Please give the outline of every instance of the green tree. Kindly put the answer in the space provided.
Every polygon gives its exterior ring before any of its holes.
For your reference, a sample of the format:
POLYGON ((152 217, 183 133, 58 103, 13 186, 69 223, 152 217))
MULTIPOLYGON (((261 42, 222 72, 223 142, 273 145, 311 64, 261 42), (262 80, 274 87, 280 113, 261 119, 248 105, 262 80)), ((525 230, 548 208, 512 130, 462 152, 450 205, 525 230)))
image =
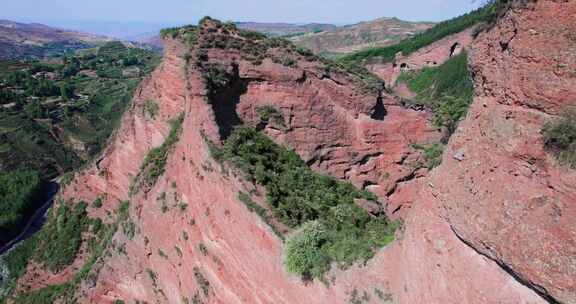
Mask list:
POLYGON ((74 91, 75 89, 73 85, 72 85, 68 82, 63 82, 60 86, 60 91, 61 97, 65 100, 69 100, 74 97, 74 91))

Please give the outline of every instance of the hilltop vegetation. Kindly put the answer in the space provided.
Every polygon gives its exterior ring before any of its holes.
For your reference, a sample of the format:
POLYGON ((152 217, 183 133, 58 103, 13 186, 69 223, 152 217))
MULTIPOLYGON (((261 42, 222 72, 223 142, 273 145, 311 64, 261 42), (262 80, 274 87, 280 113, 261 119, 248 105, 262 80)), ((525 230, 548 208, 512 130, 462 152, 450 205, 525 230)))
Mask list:
POLYGON ((419 33, 433 26, 433 23, 423 22, 411 22, 402 20, 395 18, 380 18, 375 20, 350 25, 342 26, 329 30, 285 37, 297 45, 308 48, 318 54, 326 56, 340 56, 371 47, 383 47, 395 44, 406 38, 419 33))

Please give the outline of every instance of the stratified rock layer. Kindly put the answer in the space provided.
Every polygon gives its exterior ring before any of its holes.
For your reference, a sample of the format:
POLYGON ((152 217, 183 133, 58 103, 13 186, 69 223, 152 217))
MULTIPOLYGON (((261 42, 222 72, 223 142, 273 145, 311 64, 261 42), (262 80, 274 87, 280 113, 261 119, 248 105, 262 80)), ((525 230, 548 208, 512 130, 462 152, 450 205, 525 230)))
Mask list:
MULTIPOLYGON (((207 52, 208 61, 236 69, 236 79, 244 88, 236 93, 209 97, 199 68, 186 60, 189 48, 179 41, 167 39, 163 64, 142 84, 113 141, 97 163, 78 174, 72 184, 64 189, 62 197, 91 201, 103 194, 106 202, 101 209, 88 209, 91 216, 103 217, 118 206, 118 201, 130 200, 130 218, 137 228, 133 238, 119 230, 114 239, 115 249, 102 257, 76 294, 80 303, 110 303, 118 299, 154 303, 185 303, 195 299, 207 303, 348 303, 356 295, 370 303, 543 303, 550 297, 569 303, 573 303, 574 229, 574 172, 560 166, 543 149, 539 129, 550 116, 539 110, 510 102, 493 93, 478 97, 448 146, 443 164, 430 173, 417 168, 420 157, 410 144, 437 140, 439 135, 428 123, 427 114, 400 107, 391 96, 380 96, 386 115, 374 115, 380 97, 363 91, 343 75, 323 76, 314 62, 300 61, 290 67, 265 59, 259 66, 242 59, 235 50, 212 49, 207 52), (295 149, 314 169, 371 189, 388 205, 390 213, 400 208, 405 224, 396 241, 379 251, 371 261, 345 270, 333 269, 327 274, 328 285, 317 281, 304 283, 300 278, 286 273, 282 264, 282 242, 262 220, 238 201, 238 191, 263 191, 248 182, 235 169, 217 163, 210 155, 206 138, 218 141, 222 132, 221 109, 233 109, 231 115, 250 125, 258 123, 257 107, 273 104, 283 115, 285 127, 266 126, 265 132, 278 142, 295 149), (184 112, 182 134, 168 156, 165 172, 152 187, 128 192, 148 150, 162 143, 170 131, 169 120, 184 112), (150 99, 160 105, 157 117, 151 117, 144 108, 150 99)), ((553 24, 566 26, 574 3, 542 0, 531 10, 513 11, 472 45, 472 60, 477 79, 487 79, 479 92, 500 92, 511 88, 489 90, 499 74, 522 85, 521 67, 487 74, 481 70, 493 65, 482 58, 509 19, 523 24, 544 15, 553 24), (554 12, 567 14, 562 18, 548 17, 554 12)), ((55 276, 38 270, 30 272, 22 281, 36 281, 40 287, 55 276)), ((535 37, 518 35, 509 45, 509 50, 524 51, 535 37)), ((529 27, 544 34, 548 28, 544 22, 535 22, 529 27)), ((555 38, 563 51, 574 44, 555 38)), ((502 57, 503 63, 527 58, 510 56, 502 57)), ((537 99, 548 109, 546 100, 554 99, 551 93, 548 99, 537 99)))
POLYGON ((477 250, 497 261, 531 286, 542 293, 564 303, 576 303, 576 171, 558 164, 553 155, 544 149, 541 131, 544 124, 568 106, 576 106, 576 1, 539 1, 524 8, 511 9, 489 32, 481 34, 474 44, 471 59, 479 96, 475 101, 465 121, 461 123, 446 152, 443 164, 432 179, 439 204, 444 206, 447 218, 458 235, 477 250), (457 154, 463 156, 460 161, 454 158, 457 154))

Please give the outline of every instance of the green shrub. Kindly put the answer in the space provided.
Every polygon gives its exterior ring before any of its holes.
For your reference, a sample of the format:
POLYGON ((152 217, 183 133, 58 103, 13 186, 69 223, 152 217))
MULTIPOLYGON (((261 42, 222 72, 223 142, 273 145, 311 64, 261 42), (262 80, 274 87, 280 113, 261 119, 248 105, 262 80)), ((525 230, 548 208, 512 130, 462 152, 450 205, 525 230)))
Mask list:
POLYGON ((282 114, 279 110, 274 107, 269 105, 264 105, 266 106, 258 107, 256 110, 260 117, 261 122, 266 123, 267 123, 271 120, 275 123, 280 126, 285 126, 284 118, 282 114))
POLYGON ((153 100, 147 100, 145 104, 145 109, 149 116, 153 119, 155 119, 157 114, 158 114, 159 109, 159 105, 153 100))
POLYGON ((161 146, 154 148, 148 152, 141 167, 141 172, 137 179, 136 183, 142 181, 151 187, 164 172, 167 159, 170 150, 177 141, 181 132, 184 116, 182 112, 175 120, 170 121, 171 127, 170 133, 161 146))
POLYGON ((87 203, 83 202, 79 202, 71 209, 66 202, 61 202, 57 210, 53 210, 46 226, 39 234, 38 254, 36 260, 45 265, 50 271, 57 272, 61 270, 72 263, 76 257, 76 254, 82 242, 82 233, 86 230, 88 221, 86 214, 87 203))
POLYGON ((561 115, 559 119, 545 124, 543 130, 544 142, 547 149, 555 153, 560 162, 569 166, 572 168, 576 168, 576 107, 568 107, 561 115))
POLYGON ((322 248, 322 245, 328 241, 326 227, 317 221, 311 221, 304 224, 300 230, 287 240, 285 247, 285 266, 288 271, 299 274, 308 274, 314 277, 321 277, 330 267, 330 258, 322 248))
POLYGON ((422 150, 426 161, 428 169, 432 169, 440 165, 442 161, 442 157, 444 149, 444 145, 440 143, 432 143, 434 144, 422 145, 414 145, 414 149, 422 150))
POLYGON ((93 208, 98 209, 102 207, 103 201, 101 197, 99 197, 95 200, 94 200, 91 206, 93 208))
POLYGON ((25 272, 30 259, 34 255, 37 244, 37 236, 32 236, 14 247, 0 258, 0 270, 4 266, 7 271, 6 276, 0 280, 0 303, 6 303, 7 298, 16 286, 18 280, 25 272))
POLYGON ((461 118, 465 116, 466 112, 474 97, 474 86, 468 68, 467 53, 463 52, 453 57, 439 67, 428 67, 416 72, 408 72, 401 75, 398 81, 406 82, 409 88, 417 94, 414 100, 409 102, 422 105, 433 111, 435 115, 435 124, 439 126, 443 126, 447 128, 448 136, 452 134, 456 129, 461 118))
POLYGON ((30 170, 16 170, 14 171, 6 171, 0 172, 0 235, 7 240, 19 233, 26 220, 34 211, 36 202, 41 198, 41 180, 38 172, 30 170))
MULTIPOLYGON (((309 277, 320 277, 330 267, 330 263, 335 262, 342 267, 346 267, 357 261, 369 259, 377 249, 393 240, 395 225, 389 222, 385 216, 371 216, 355 204, 354 199, 361 198, 375 201, 375 195, 355 189, 351 184, 337 181, 330 177, 314 173, 296 153, 279 146, 262 134, 250 128, 238 128, 227 138, 221 153, 223 159, 227 159, 241 169, 254 181, 265 186, 267 202, 276 219, 292 228, 304 227, 287 242, 286 251, 286 265, 288 270, 309 277), (322 241, 309 243, 306 241, 322 235, 322 241)), ((250 209, 262 214, 267 223, 266 211, 251 200, 247 194, 239 193, 239 198, 250 209)))
POLYGON ((204 77, 205 83, 209 92, 213 92, 219 89, 226 87, 230 81, 230 77, 225 67, 219 64, 206 64, 204 67, 204 71, 203 75, 204 77))

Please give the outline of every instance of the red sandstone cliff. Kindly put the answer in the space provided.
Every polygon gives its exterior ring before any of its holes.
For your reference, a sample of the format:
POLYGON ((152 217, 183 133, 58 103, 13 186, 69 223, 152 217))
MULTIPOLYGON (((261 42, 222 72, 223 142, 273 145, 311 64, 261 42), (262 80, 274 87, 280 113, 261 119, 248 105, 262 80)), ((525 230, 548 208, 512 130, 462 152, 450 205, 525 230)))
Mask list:
MULTIPOLYGON (((125 254, 109 249, 76 293, 80 303, 111 303, 117 299, 154 303, 184 303, 195 298, 205 303, 347 303, 355 289, 371 303, 544 303, 548 300, 575 303, 575 228, 576 173, 558 165, 543 149, 540 128, 564 105, 576 102, 575 75, 568 70, 575 66, 574 22, 575 2, 543 0, 528 9, 514 9, 470 46, 478 93, 469 113, 449 143, 442 165, 429 173, 417 166, 420 156, 410 144, 437 140, 440 135, 430 124, 426 113, 400 107, 391 95, 365 91, 345 73, 324 74, 322 64, 297 57, 296 66, 286 66, 266 58, 259 66, 252 63, 236 50, 209 49, 206 62, 216 63, 232 72, 231 88, 216 96, 208 96, 201 70, 187 59, 188 47, 180 41, 167 39, 164 61, 135 94, 134 103, 106 152, 96 164, 78 174, 72 184, 64 189, 62 197, 91 201, 103 194, 106 199, 103 209, 89 209, 90 216, 106 217, 106 211, 114 210, 120 201, 130 200, 130 217, 137 227, 133 239, 119 231, 114 238, 115 247, 124 247, 125 254), (273 103, 284 115, 285 128, 266 127, 265 132, 278 142, 293 148, 316 169, 373 191, 387 204, 390 213, 401 209, 405 224, 396 241, 378 252, 366 265, 329 272, 330 287, 316 281, 306 284, 282 268, 282 242, 261 219, 239 202, 236 193, 255 187, 234 170, 224 170, 211 156, 204 137, 217 141, 236 119, 248 124, 257 122, 256 107, 273 103), (165 172, 151 188, 143 188, 130 196, 129 189, 148 150, 161 144, 170 131, 168 120, 184 112, 183 131, 168 158, 165 172), (160 112, 154 119, 144 111, 147 100, 156 100, 160 112), (177 206, 183 202, 189 206, 184 211, 177 206)), ((56 276, 32 267, 20 284, 35 287, 65 280, 76 269, 72 266, 56 276)))

